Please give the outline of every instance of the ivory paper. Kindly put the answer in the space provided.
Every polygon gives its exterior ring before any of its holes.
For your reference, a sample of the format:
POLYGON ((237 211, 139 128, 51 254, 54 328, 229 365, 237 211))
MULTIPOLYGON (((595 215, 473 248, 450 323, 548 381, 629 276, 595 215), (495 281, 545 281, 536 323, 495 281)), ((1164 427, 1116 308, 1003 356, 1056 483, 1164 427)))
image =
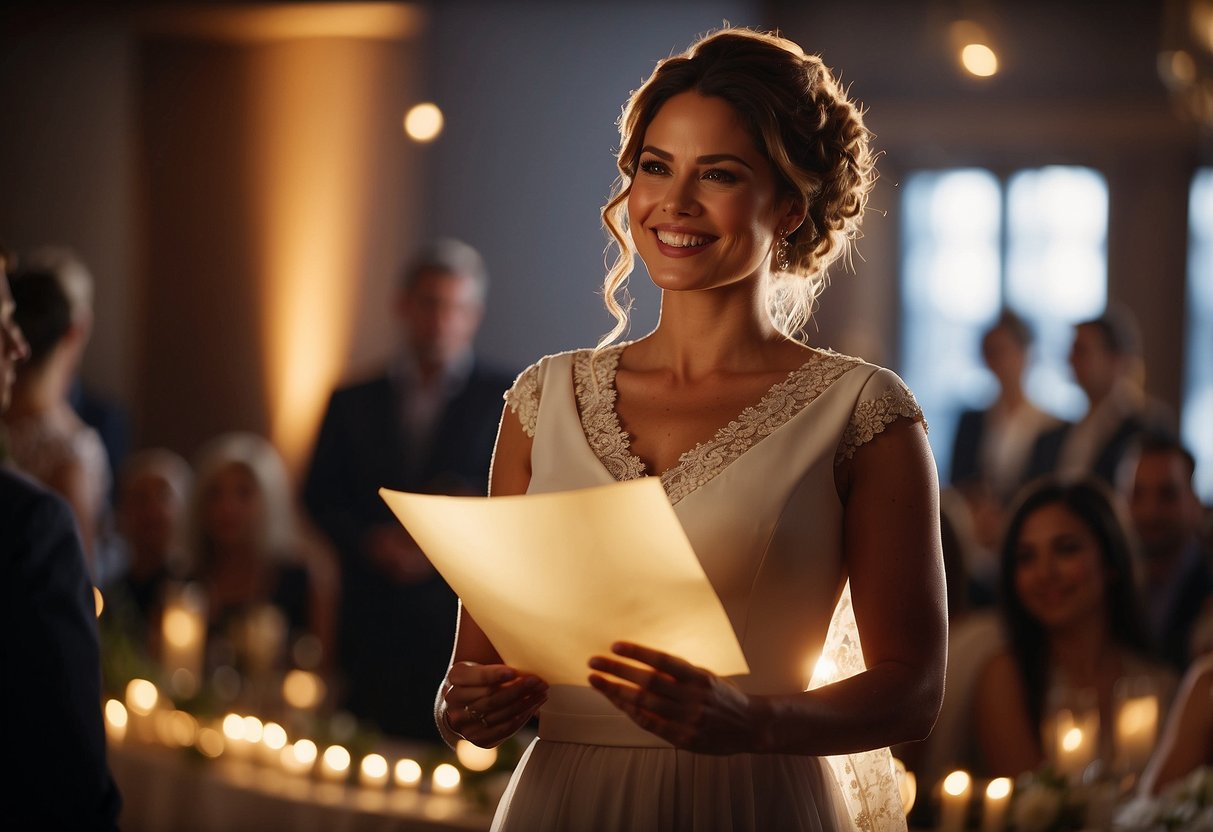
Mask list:
POLYGON ((380 489, 379 493, 454 591, 508 665, 536 674, 551 684, 587 685, 589 657, 609 653, 613 641, 626 640, 668 652, 722 676, 746 674, 749 669, 728 618, 706 576, 657 478, 645 478, 576 491, 490 498, 423 495, 380 489))

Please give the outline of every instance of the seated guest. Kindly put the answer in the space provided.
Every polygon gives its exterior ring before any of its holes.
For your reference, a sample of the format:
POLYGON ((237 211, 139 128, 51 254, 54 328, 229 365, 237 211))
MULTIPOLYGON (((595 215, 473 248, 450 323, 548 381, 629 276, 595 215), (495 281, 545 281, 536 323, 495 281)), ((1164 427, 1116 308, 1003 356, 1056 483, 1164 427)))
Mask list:
POLYGON ((1186 673, 1157 747, 1142 777, 1141 790, 1144 794, 1158 793, 1168 785, 1180 779, 1198 767, 1213 765, 1213 658, 1213 654, 1207 654, 1194 661, 1186 673))
MULTIPOLYGON (((4 829, 116 830, 121 800, 108 768, 101 709, 100 660, 93 596, 77 531, 69 508, 62 499, 23 475, 0 464, 0 668, 0 743, 10 758, 0 789, 4 829)), ((15 366, 29 353, 19 327, 14 323, 13 306, 0 252, 0 414, 9 404, 15 366)))
POLYGON ((49 271, 19 269, 10 275, 11 292, 16 303, 16 320, 29 343, 29 358, 19 371, 13 391, 13 401, 4 419, 10 456, 18 467, 64 497, 73 510, 94 583, 102 580, 96 555, 108 521, 108 495, 110 471, 103 445, 96 432, 84 424, 68 402, 68 393, 86 343, 88 332, 73 321, 70 296, 60 275, 49 271))
POLYGON ((1137 607, 1129 542, 1107 489, 1090 478, 1067 484, 1049 478, 1029 486, 1012 515, 1002 549, 1000 575, 1001 603, 1007 646, 992 657, 979 676, 974 706, 975 730, 987 775, 1012 777, 1040 766, 1046 758, 1041 738, 1051 695, 1066 691, 1092 691, 1098 708, 1104 757, 1110 749, 1115 684, 1124 677, 1153 677, 1165 703, 1174 687, 1174 673, 1150 659, 1137 607))
POLYGON ((154 630, 165 584, 183 567, 183 526, 192 473, 187 462, 174 452, 161 448, 139 451, 127 461, 119 479, 117 527, 126 552, 127 569, 107 590, 106 599, 112 615, 123 619, 122 624, 128 635, 144 643, 148 634, 154 630))
POLYGON ((304 535, 297 518, 287 471, 276 449, 264 438, 248 433, 228 433, 209 442, 199 454, 187 521, 187 549, 193 576, 204 587, 209 605, 208 618, 213 647, 230 647, 240 668, 254 673, 281 662, 294 639, 307 634, 315 635, 326 647, 331 644, 332 586, 323 569, 322 555, 304 535), (273 644, 275 656, 263 653, 267 643, 273 644))
POLYGON ((1213 570, 1210 566, 1211 553, 1201 539, 1203 508, 1193 486, 1195 460, 1191 453, 1169 434, 1147 434, 1126 461, 1121 487, 1140 543, 1145 567, 1145 610, 1148 633, 1159 656, 1182 673, 1192 656, 1193 633, 1202 612, 1213 595, 1213 570))

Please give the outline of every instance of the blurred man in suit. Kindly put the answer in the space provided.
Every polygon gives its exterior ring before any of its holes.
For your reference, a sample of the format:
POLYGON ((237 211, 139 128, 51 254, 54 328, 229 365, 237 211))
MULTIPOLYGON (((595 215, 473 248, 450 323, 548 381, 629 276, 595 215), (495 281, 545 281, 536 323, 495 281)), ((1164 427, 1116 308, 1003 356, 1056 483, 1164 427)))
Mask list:
MULTIPOLYGON (((116 830, 121 800, 108 768, 101 705, 100 653, 92 589, 72 511, 62 499, 10 468, 0 465, 0 738, 10 757, 9 773, 0 782, 0 812, 5 828, 51 830, 116 830)), ((8 407, 16 366, 29 352, 12 315, 14 307, 0 253, 0 414, 8 407)))
POLYGON ((401 346, 385 373, 334 392, 327 408, 304 485, 304 501, 315 522, 331 539, 341 557, 342 597, 338 639, 339 661, 347 683, 346 705, 355 715, 374 721, 388 734, 439 743, 432 716, 434 695, 447 667, 453 642, 458 600, 377 495, 379 487, 415 492, 484 495, 504 393, 513 377, 486 367, 473 355, 472 345, 484 311, 488 277, 478 252, 457 240, 439 240, 425 247, 404 270, 394 307, 401 329, 401 346))
POLYGON ((1191 453, 1172 437, 1165 434, 1146 434, 1125 461, 1121 489, 1141 545, 1145 569, 1144 606, 1149 633, 1159 656, 1182 673, 1192 657, 1192 636, 1199 617, 1213 595, 1213 571, 1210 564, 1210 553, 1202 546, 1201 533, 1203 508, 1193 486, 1195 460, 1191 453))

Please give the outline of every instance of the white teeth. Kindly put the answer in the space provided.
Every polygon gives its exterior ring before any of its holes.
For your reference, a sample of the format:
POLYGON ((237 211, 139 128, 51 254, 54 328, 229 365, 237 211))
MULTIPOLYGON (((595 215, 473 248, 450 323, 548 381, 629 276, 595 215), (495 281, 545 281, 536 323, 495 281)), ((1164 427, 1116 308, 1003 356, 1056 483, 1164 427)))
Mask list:
POLYGON ((656 234, 659 240, 664 244, 676 247, 691 247, 705 245, 710 242, 712 238, 695 236, 687 234, 661 230, 657 230, 656 234))

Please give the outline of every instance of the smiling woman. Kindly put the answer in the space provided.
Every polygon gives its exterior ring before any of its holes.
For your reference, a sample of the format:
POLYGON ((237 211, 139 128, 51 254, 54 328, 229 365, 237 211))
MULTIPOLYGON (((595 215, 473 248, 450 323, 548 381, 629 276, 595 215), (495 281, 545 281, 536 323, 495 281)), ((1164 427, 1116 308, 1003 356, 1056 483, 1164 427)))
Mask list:
POLYGON ((920 409, 894 373, 799 341, 828 266, 856 232, 873 176, 867 129, 820 60, 779 36, 726 28, 662 63, 627 105, 621 124, 620 181, 603 214, 620 254, 607 276, 606 296, 619 324, 596 348, 549 356, 524 371, 507 395, 492 470, 492 496, 568 490, 657 475, 730 621, 752 672, 730 679, 645 645, 618 641, 587 661, 585 685, 553 685, 522 668, 508 667, 465 609, 461 614, 454 659, 439 694, 436 717, 446 739, 495 747, 538 713, 540 730, 500 804, 494 828, 505 830, 798 830, 905 829, 886 746, 925 735, 939 710, 946 638, 936 484, 920 409), (627 313, 616 299, 638 252, 662 294, 660 324, 643 339, 612 344, 627 326, 627 313), (803 670, 824 653, 838 674, 809 683, 803 670))
POLYGON ((1013 776, 1038 768, 1049 755, 1041 740, 1051 700, 1072 699, 1084 690, 1093 692, 1102 734, 1099 745, 1105 755, 1111 750, 1115 687, 1120 679, 1144 676, 1155 678, 1159 691, 1173 691, 1174 675, 1144 658, 1146 647, 1135 596, 1129 538, 1110 494, 1098 481, 1081 481, 1067 484, 1048 478, 1028 487, 1009 521, 1002 551, 1000 584, 1004 625, 1009 642, 1005 651, 994 656, 980 674, 974 711, 975 729, 988 775, 1013 776))

